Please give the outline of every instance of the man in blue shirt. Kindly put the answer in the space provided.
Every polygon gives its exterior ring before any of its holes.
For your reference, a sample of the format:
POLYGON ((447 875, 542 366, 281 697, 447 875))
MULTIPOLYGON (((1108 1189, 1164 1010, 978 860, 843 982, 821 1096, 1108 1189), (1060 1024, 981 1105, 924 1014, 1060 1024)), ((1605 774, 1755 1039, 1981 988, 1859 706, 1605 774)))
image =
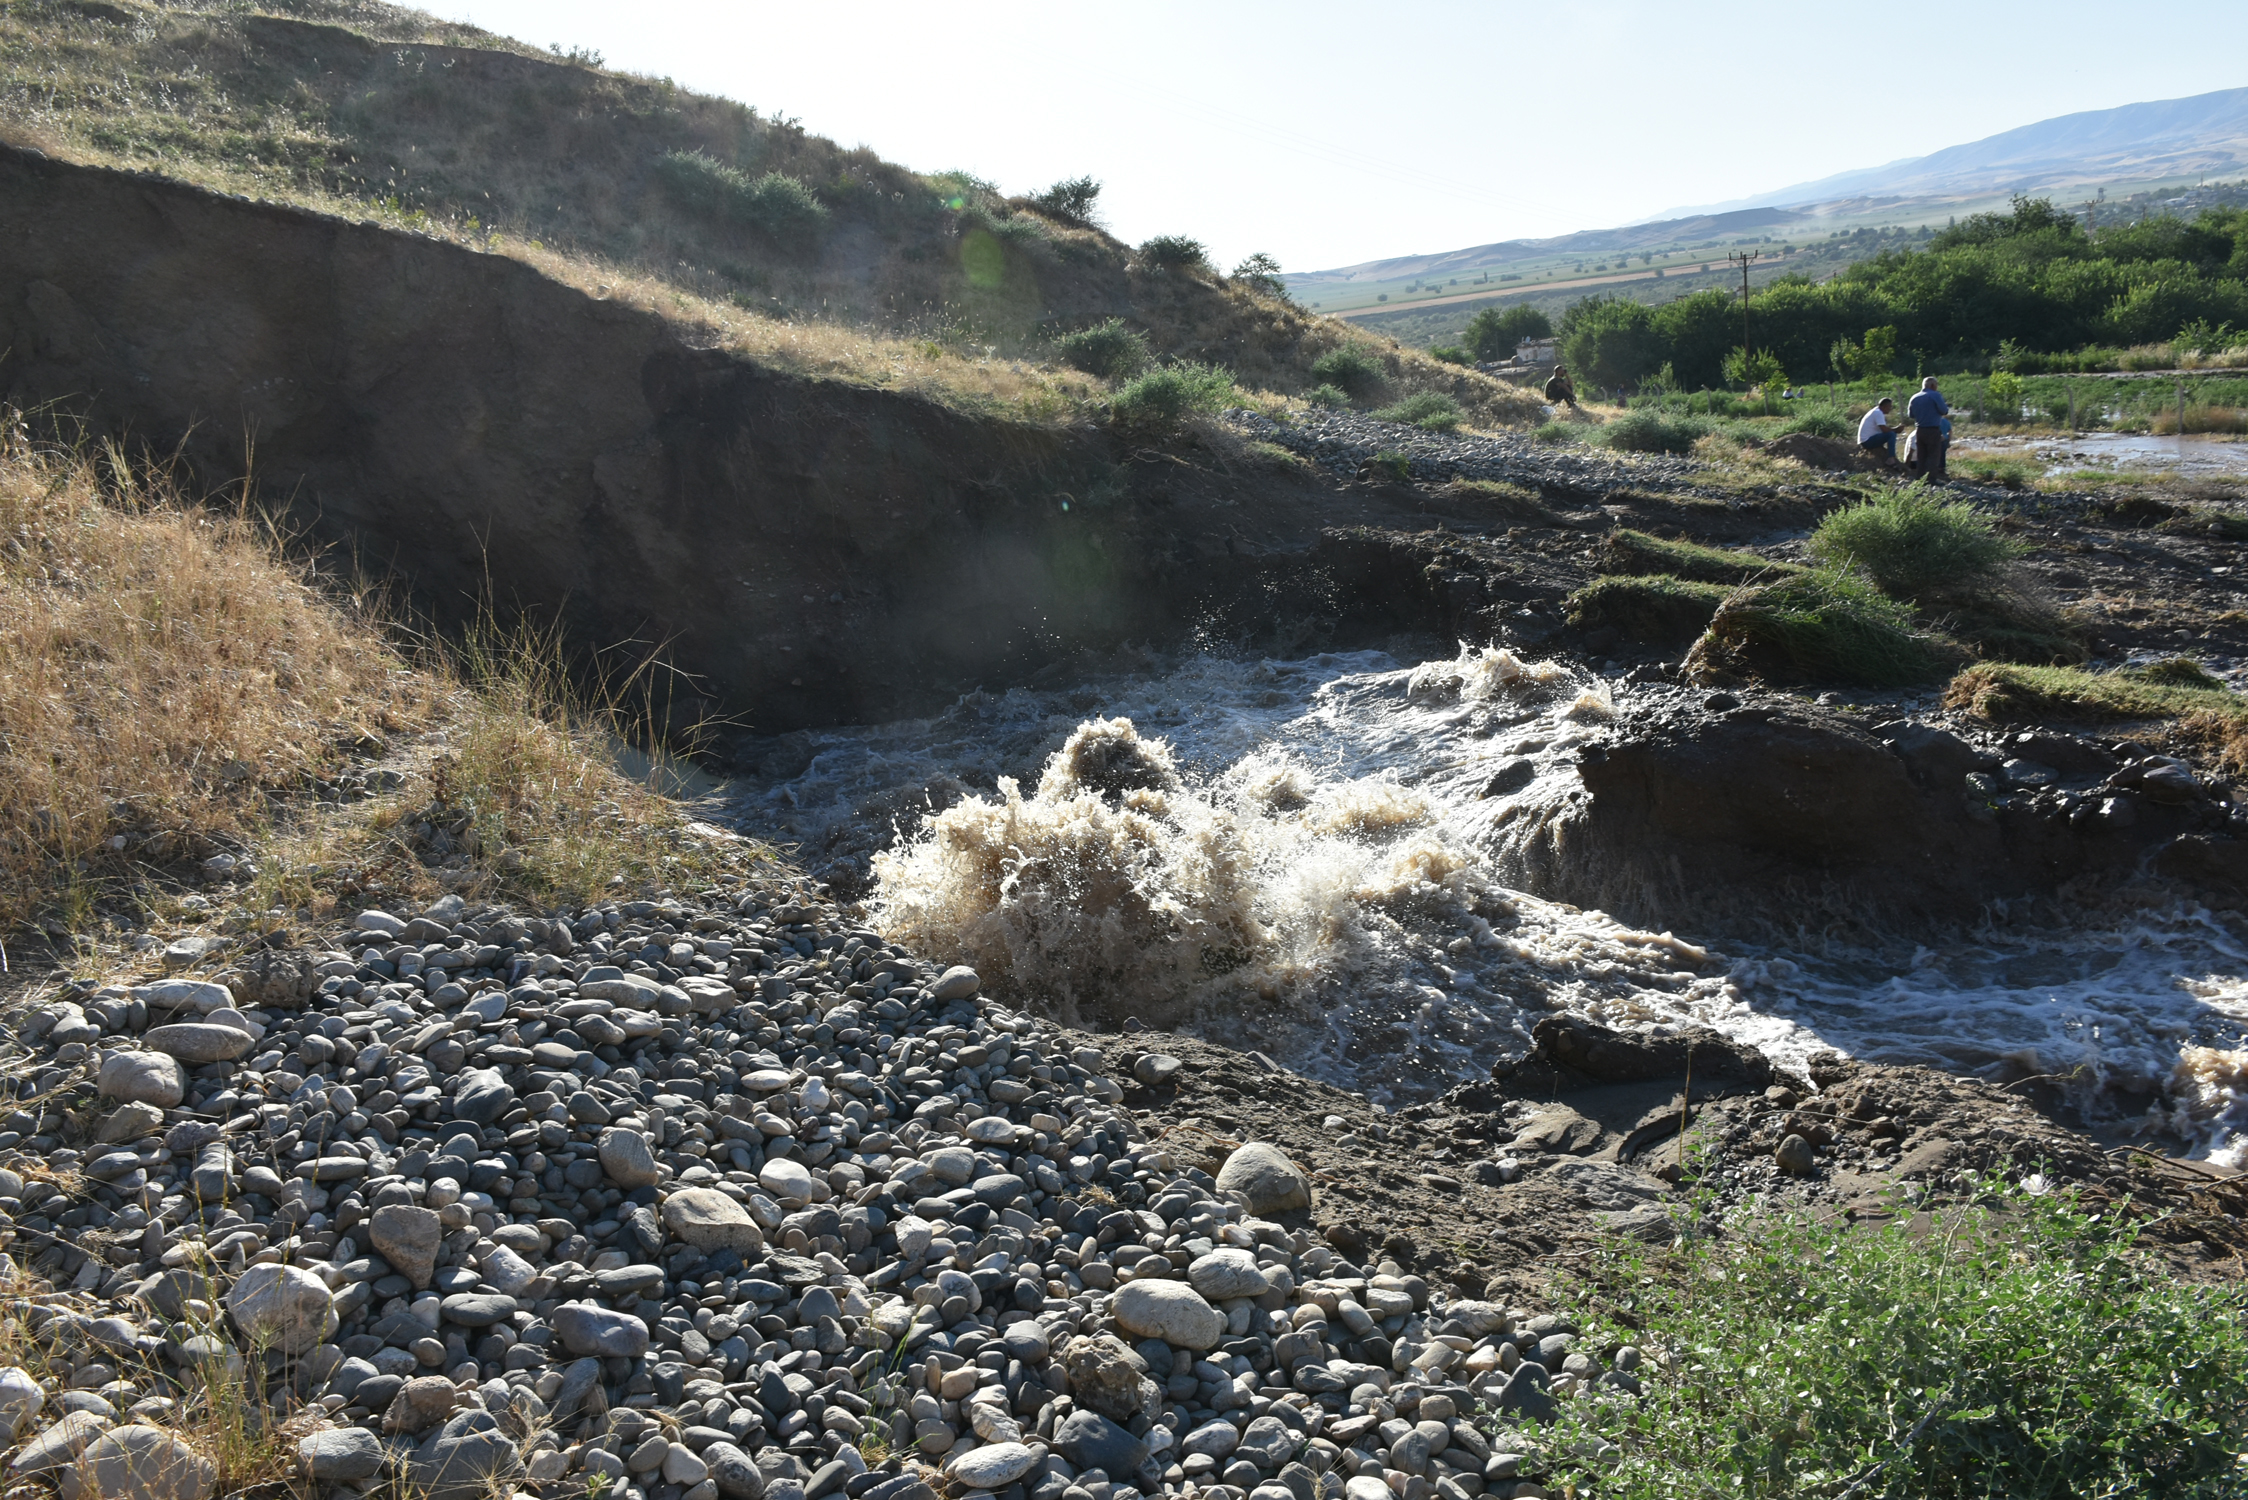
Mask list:
POLYGON ((1946 462, 1948 405, 1938 390, 1936 377, 1930 376, 1923 379, 1921 390, 1912 397, 1907 408, 1907 415, 1916 425, 1915 443, 1918 468, 1922 476, 1944 481, 1947 477, 1946 462))

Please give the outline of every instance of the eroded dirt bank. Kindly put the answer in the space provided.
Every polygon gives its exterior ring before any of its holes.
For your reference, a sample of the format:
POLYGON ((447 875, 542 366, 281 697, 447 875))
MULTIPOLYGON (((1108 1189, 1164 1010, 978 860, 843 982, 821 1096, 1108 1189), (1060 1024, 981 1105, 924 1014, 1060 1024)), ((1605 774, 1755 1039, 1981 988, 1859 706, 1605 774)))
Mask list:
POLYGON ((1178 640, 1245 568, 1226 540, 1249 510, 1300 511, 1285 540, 1299 549, 1340 518, 1389 519, 1395 507, 1295 505, 1318 486, 1284 468, 1260 468, 1219 499, 1209 473, 1113 448, 1104 437, 963 413, 917 397, 790 377, 698 345, 693 331, 549 280, 521 262, 376 227, 0 147, 0 389, 11 402, 85 420, 89 433, 184 454, 207 484, 226 485, 254 466, 261 494, 374 573, 403 579, 421 611, 456 624, 483 602, 559 611, 580 643, 658 642, 695 681, 685 712, 719 711, 762 731, 894 717, 985 681, 1015 679, 1072 647, 1129 639, 1178 640))

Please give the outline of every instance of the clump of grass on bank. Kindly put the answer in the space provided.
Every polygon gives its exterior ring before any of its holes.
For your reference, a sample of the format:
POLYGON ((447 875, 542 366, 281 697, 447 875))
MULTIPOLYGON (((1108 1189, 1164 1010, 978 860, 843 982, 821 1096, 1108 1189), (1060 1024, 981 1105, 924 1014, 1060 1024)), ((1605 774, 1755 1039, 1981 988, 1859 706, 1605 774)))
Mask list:
POLYGON ((1602 576, 1570 595, 1566 601, 1568 623, 1583 629, 1612 628, 1629 639, 1655 645, 1684 644, 1704 632, 1720 605, 1733 590, 1731 586, 1658 575, 1654 576, 1602 576))
POLYGON ((1550 1476, 1580 1474, 1598 1494, 1632 1500, 1805 1495, 2047 1500, 2086 1496, 2213 1496, 2237 1494, 2248 1429, 2248 1338, 2239 1291, 2181 1282, 2137 1246, 2125 1218, 1991 1181, 1976 1202, 1877 1227, 1741 1208, 1715 1234, 1689 1233, 1665 1251, 1608 1241, 1587 1275, 1586 1300, 1606 1305, 1611 1326, 1585 1329, 1587 1347, 1632 1343, 1656 1363, 1637 1402, 1574 1401, 1546 1443, 1550 1476))
POLYGON ((1515 525, 1527 527, 1555 527, 1562 524, 1561 520, 1544 502, 1540 494, 1529 486, 1503 481, 1461 479, 1450 482, 1439 491, 1442 498, 1487 509, 1515 525))
POLYGON ((1900 599, 1914 599, 1986 581, 2021 550, 1994 530, 1990 519, 1968 504, 1934 499, 1920 485, 1884 493, 1873 500, 1827 514, 1814 532, 1808 546, 1814 556, 1834 566, 1861 569, 1883 590, 1900 599))
POLYGON ((697 879, 759 850, 693 835, 677 807, 612 768, 605 738, 622 728, 621 704, 573 689, 557 641, 526 632, 407 652, 390 640, 380 611, 289 555, 286 538, 247 504, 194 504, 161 473, 31 442, 20 417, 5 412, 0 441, 0 931, 39 921, 79 932, 101 912, 130 924, 214 853, 250 855, 261 902, 327 911, 348 900, 433 895, 445 888, 549 899, 590 897, 614 880, 697 879), (312 808, 317 782, 380 754, 403 779, 395 791, 319 813, 312 808))
POLYGON ((1409 424, 1434 432, 1447 433, 1454 431, 1465 421, 1466 414, 1455 399, 1445 393, 1424 391, 1371 413, 1380 421, 1409 424))
POLYGON ((1664 575, 1714 584, 1740 584, 1756 579, 1794 576, 1807 571, 1799 565, 1766 559, 1755 554, 1709 547, 1683 540, 1667 541, 1641 531, 1620 528, 1606 538, 1601 559, 1601 568, 1610 573, 1635 576, 1664 575))
POLYGON ((1720 606, 1693 652, 1693 666, 1774 679, 1897 687, 1934 679, 1957 665, 1961 654, 1952 642, 1916 629, 1911 610, 1855 575, 1831 568, 1734 591, 1720 606))
POLYGON ((1683 455, 1692 451, 1697 441, 1711 434, 1712 426, 1708 421, 1670 415, 1651 409, 1635 408, 1607 423, 1598 430, 1594 440, 1616 451, 1665 453, 1683 455))
POLYGON ((2094 672, 2075 667, 1980 663, 1959 673, 1946 689, 1945 706, 1997 722, 2102 721, 2168 722, 2182 740, 2211 749, 2228 771, 2248 772, 2248 700, 2194 662, 2174 659, 2116 672, 2094 672))
POLYGON ((2032 462, 2017 458, 1961 455, 1947 459, 1948 468, 1962 477, 1982 483, 1997 485, 2011 491, 2022 491, 2033 486, 2041 472, 2032 462))

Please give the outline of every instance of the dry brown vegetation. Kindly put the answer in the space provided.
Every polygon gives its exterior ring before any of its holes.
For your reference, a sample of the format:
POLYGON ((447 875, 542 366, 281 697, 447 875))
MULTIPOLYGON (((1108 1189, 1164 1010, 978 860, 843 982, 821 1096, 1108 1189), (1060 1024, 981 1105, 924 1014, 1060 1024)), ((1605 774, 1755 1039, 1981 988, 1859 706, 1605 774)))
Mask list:
POLYGON ((537 900, 581 899, 615 883, 703 879, 767 856, 759 847, 696 830, 679 807, 613 769, 604 745, 629 708, 618 696, 586 695, 551 634, 488 629, 446 646, 397 637, 371 596, 290 557, 286 538, 237 494, 201 504, 179 494, 165 476, 115 456, 35 445, 19 415, 7 412, 0 449, 0 931, 36 920, 76 933, 109 919, 127 928, 215 854, 240 853, 259 871, 256 888, 237 893, 318 916, 360 898, 502 891, 537 900), (381 764, 373 795, 361 771, 381 764))
POLYGON ((276 565, 276 537, 250 508, 190 505, 124 461, 35 450, 20 419, 11 414, 0 462, 0 816, 0 921, 15 922, 75 885, 148 864, 200 859, 251 836, 263 820, 263 796, 332 765, 355 741, 425 723, 436 688, 295 571, 276 565))
POLYGON ((1205 270, 1141 268, 1130 248, 1095 227, 1043 216, 966 175, 923 176, 738 104, 531 49, 507 39, 368 0, 289 0, 260 15, 217 0, 122 0, 100 6, 0 4, 0 135, 73 160, 151 171, 229 192, 274 198, 511 255, 594 294, 618 296, 707 331, 743 355, 803 373, 917 391, 951 403, 1049 423, 1097 416, 1105 389, 1049 359, 1054 337, 1116 314, 1137 326, 1159 356, 1225 366, 1245 387, 1288 397, 1311 389, 1310 363, 1346 338, 1369 345, 1388 367, 1395 394, 1443 391, 1482 425, 1534 421, 1539 407, 1526 393, 1308 312, 1246 283, 1205 270), (780 239, 682 199, 659 166, 673 152, 693 152, 749 178, 778 172, 809 187, 827 216, 823 234, 780 239))

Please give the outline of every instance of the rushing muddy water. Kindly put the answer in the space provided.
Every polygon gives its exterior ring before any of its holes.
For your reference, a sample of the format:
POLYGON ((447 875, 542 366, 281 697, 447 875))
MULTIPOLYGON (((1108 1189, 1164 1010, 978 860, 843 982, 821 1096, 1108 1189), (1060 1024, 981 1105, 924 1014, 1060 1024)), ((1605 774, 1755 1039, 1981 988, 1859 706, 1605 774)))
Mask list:
POLYGON ((1979 914, 1975 935, 1928 946, 1781 948, 1719 932, 1650 933, 1509 887, 1509 850, 1537 820, 1563 815, 1578 789, 1574 752, 1632 688, 1483 649, 1415 665, 1370 652, 1283 662, 1204 659, 965 699, 938 718, 793 736, 764 759, 766 776, 732 784, 732 812, 748 830, 797 844, 806 864, 847 879, 869 869, 883 928, 932 954, 974 963, 992 984, 1063 1015, 1194 1029, 1394 1103, 1431 1095, 1522 1052, 1535 1019, 1558 1008, 1627 1026, 1703 1022, 1795 1064, 1821 1048, 1993 1077, 2060 1076, 2089 1110, 2128 1110, 2205 1152, 2234 1156, 2248 1121, 2248 935, 2197 907, 2086 916, 2063 931, 2009 924, 2004 910, 1979 914))

